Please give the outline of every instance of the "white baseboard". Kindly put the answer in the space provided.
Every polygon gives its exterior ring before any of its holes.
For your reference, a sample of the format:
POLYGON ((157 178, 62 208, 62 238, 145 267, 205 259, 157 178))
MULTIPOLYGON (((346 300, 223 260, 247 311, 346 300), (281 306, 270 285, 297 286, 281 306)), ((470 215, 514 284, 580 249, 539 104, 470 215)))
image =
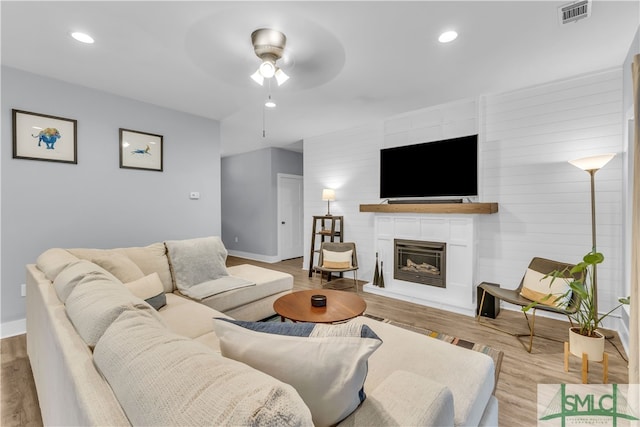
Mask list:
POLYGON ((630 332, 629 328, 630 320, 630 309, 628 305, 624 305, 621 309, 621 315, 617 323, 617 329, 618 333, 626 354, 629 355, 629 346, 630 332))
POLYGON ((380 288, 370 283, 363 285, 363 291, 383 296, 429 307, 431 307, 464 315, 472 317, 475 317, 475 307, 467 307, 451 304, 445 302, 431 301, 416 297, 409 296, 391 291, 387 288, 380 288))
POLYGON ((6 338, 26 333, 26 319, 20 319, 15 321, 7 322, 0 324, 0 338, 6 338))
POLYGON ((270 256, 266 255, 249 253, 245 252, 232 250, 228 250, 228 254, 237 257, 258 261, 269 263, 274 263, 282 261, 278 256, 270 256))

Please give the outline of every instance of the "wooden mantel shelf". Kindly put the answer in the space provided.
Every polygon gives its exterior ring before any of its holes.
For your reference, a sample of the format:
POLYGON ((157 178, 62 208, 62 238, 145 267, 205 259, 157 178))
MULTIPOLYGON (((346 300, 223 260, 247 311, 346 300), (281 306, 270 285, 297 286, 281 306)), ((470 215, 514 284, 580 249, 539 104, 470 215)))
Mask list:
POLYGON ((498 203, 436 203, 414 204, 360 204, 360 212, 387 213, 434 213, 457 214, 492 214, 498 212, 498 203))

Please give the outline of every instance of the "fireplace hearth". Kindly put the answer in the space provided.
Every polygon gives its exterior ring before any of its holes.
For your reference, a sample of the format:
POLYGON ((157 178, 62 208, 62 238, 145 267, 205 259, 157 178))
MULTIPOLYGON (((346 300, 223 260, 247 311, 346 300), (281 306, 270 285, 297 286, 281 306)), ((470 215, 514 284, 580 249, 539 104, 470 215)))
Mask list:
POLYGON ((446 288, 446 243, 414 240, 394 239, 394 279, 443 288, 446 288))

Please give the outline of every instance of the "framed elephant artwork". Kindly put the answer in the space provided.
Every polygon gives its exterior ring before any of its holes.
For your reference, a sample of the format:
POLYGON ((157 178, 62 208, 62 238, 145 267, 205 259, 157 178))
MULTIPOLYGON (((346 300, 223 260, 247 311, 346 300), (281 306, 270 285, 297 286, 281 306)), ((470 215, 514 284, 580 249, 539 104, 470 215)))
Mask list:
POLYGON ((120 168, 139 169, 157 171, 163 171, 163 136, 149 133, 120 128, 119 130, 120 134, 120 168))
POLYGON ((60 162, 77 164, 77 120, 13 109, 12 108, 13 126, 13 158, 60 162))

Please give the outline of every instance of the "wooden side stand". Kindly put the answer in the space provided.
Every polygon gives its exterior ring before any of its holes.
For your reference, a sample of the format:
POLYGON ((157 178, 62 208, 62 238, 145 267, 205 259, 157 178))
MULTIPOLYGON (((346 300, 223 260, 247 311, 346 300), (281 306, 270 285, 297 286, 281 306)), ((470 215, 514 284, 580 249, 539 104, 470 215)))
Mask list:
MULTIPOLYGON (((582 383, 587 385, 588 381, 588 363, 589 363, 587 354, 583 352, 582 357, 582 383)), ((605 385, 608 381, 608 355, 605 351, 603 354, 603 359, 601 363, 603 364, 603 382, 605 385)), ((569 372, 569 358, 570 354, 568 342, 564 342, 564 368, 565 372, 569 372)))

